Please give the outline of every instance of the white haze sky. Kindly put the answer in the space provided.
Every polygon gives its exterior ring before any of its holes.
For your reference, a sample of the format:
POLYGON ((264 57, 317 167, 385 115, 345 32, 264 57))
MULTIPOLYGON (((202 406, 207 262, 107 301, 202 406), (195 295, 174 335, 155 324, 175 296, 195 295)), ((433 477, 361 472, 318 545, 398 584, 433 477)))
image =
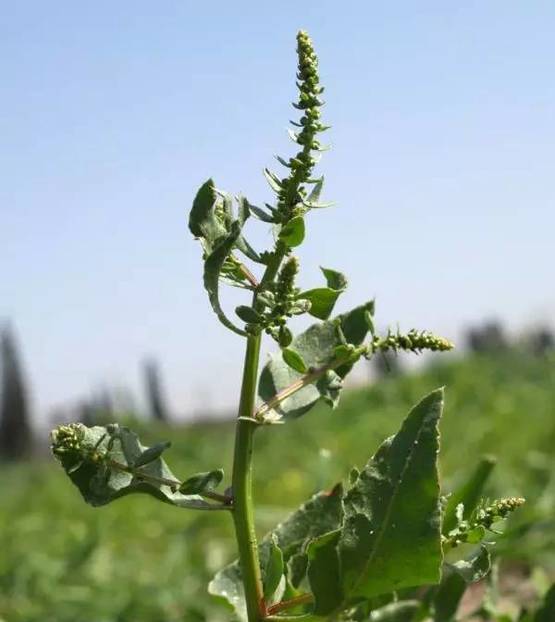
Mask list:
MULTIPOLYGON (((466 2, 274 2, 101 1, 88 2, 3 2, 0 7, 0 314, 16 328, 38 415, 86 396, 103 384, 125 386, 140 396, 139 362, 147 354, 159 358, 171 406, 181 413, 233 406, 244 344, 215 320, 202 287, 200 251, 187 230, 187 212, 198 185, 211 175, 222 189, 244 193, 256 204, 272 198, 260 172, 276 152, 288 156, 293 148, 286 135, 287 120, 294 117, 295 30, 307 28, 316 43, 326 88, 324 118, 334 126, 327 137, 333 146, 318 168, 327 176, 325 199, 337 201, 337 207, 308 215, 308 240, 301 253, 304 286, 319 283, 318 264, 345 271, 351 280, 340 309, 376 295, 378 324, 432 329, 455 339, 467 324, 498 316, 513 331, 537 321, 549 321, 555 310, 554 269, 555 55, 555 5, 551 2, 472 1, 466 2)), ((264 240, 264 224, 255 240, 264 240)))

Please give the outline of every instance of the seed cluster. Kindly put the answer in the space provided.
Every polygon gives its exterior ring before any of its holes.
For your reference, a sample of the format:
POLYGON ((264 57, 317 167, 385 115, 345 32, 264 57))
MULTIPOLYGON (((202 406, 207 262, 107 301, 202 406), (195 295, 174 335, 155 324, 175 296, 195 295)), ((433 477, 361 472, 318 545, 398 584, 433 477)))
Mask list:
POLYGON ((266 333, 270 335, 278 342, 281 347, 286 347, 291 343, 293 336, 286 324, 288 319, 295 315, 299 315, 306 312, 310 307, 310 302, 306 300, 298 300, 299 290, 294 283, 299 270, 299 262, 296 256, 289 256, 284 263, 274 284, 258 296, 258 302, 264 305, 264 310, 260 315, 261 319, 260 323, 266 333))
POLYGON ((53 453, 60 456, 64 454, 81 454, 83 451, 83 441, 84 433, 81 424, 76 423, 72 423, 68 425, 62 425, 53 430, 51 434, 52 443, 51 448, 53 453))
POLYGON ((479 508, 476 513, 475 523, 481 525, 487 529, 491 528, 492 524, 497 521, 507 518, 508 515, 525 503, 525 499, 518 497, 511 497, 494 501, 492 504, 483 508, 479 508))
POLYGON ((293 104, 295 108, 304 111, 299 123, 293 124, 301 129, 291 134, 294 141, 303 147, 298 153, 287 161, 279 159, 281 163, 290 168, 290 175, 280 180, 276 213, 276 222, 286 223, 293 217, 307 210, 303 203, 308 193, 302 185, 310 181, 316 160, 311 151, 323 149, 315 135, 327 129, 320 121, 320 107, 324 104, 319 96, 325 90, 320 85, 318 70, 318 60, 310 38, 306 32, 300 31, 297 35, 297 47, 298 61, 297 86, 299 90, 299 97, 297 102, 293 104))
POLYGON ((476 543, 476 533, 480 541, 487 530, 491 530, 494 523, 507 518, 510 514, 525 503, 525 499, 518 497, 498 499, 488 505, 479 506, 474 512, 469 520, 459 520, 457 527, 450 532, 444 539, 444 546, 454 548, 462 544, 469 542, 476 543))
POLYGON ((412 329, 406 334, 388 332, 388 334, 384 337, 375 336, 372 341, 371 348, 373 353, 378 351, 382 352, 395 351, 410 351, 415 353, 419 353, 424 350, 437 351, 446 351, 451 350, 454 346, 450 341, 426 331, 419 331, 412 329))

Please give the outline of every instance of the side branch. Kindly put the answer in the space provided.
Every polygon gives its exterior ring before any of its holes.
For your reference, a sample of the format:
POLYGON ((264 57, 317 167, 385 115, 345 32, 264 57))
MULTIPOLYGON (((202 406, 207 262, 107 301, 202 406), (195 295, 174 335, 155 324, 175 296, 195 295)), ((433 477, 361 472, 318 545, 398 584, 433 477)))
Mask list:
POLYGON ((328 372, 348 363, 355 362, 363 355, 367 353, 368 349, 366 346, 361 346, 348 355, 335 358, 329 363, 318 368, 312 368, 304 375, 290 385, 279 392, 272 398, 260 406, 254 414, 254 420, 260 423, 264 423, 264 416, 269 412, 274 409, 282 402, 303 388, 315 382, 328 372))
MULTIPOLYGON (((164 485, 170 487, 173 492, 177 491, 183 483, 179 481, 166 478, 157 477, 144 472, 139 469, 125 465, 110 459, 105 461, 108 467, 121 471, 129 473, 138 479, 156 485, 164 485)), ((232 510, 232 498, 212 491, 199 492, 198 495, 207 498, 217 501, 222 505, 215 505, 209 507, 215 510, 223 509, 232 510)))

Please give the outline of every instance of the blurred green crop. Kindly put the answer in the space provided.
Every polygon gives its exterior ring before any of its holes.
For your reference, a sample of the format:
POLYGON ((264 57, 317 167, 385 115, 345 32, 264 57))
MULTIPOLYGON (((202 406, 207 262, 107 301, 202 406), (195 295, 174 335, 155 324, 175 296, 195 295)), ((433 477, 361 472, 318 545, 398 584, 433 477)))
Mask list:
MULTIPOLYGON (((394 433, 409 407, 430 390, 447 385, 446 411, 442 427, 442 468, 445 492, 485 453, 497 455, 498 463, 488 491, 489 496, 526 496, 527 504, 510 523, 495 548, 500 556, 523 567, 540 566, 548 572, 555 571, 555 526, 553 522, 555 503, 555 360, 514 352, 502 357, 470 357, 347 392, 336 412, 322 406, 300 420, 257 433, 256 474, 255 486, 258 524, 262 534, 317 489, 329 487, 353 465, 363 465, 384 437, 394 433)), ((230 614, 207 596, 206 585, 212 574, 235 556, 231 521, 225 513, 196 513, 162 505, 151 499, 125 498, 104 508, 94 509, 84 504, 76 488, 69 486, 63 470, 52 460, 0 467, 0 620, 7 622, 185 622, 230 620, 230 614)), ((156 425, 140 431, 146 443, 172 438, 173 446, 167 453, 167 461, 178 476, 222 466, 229 472, 233 440, 233 423, 217 423, 167 429, 156 425)))

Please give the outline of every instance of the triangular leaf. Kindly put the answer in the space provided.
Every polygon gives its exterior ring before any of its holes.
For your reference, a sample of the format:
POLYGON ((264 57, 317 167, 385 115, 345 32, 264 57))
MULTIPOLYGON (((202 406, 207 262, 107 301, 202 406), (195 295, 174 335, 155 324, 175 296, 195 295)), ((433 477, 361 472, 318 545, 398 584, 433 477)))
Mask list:
POLYGON ((338 548, 342 569, 343 588, 347 596, 360 596, 368 598, 403 588, 439 582, 442 557, 440 521, 439 485, 437 463, 439 444, 438 422, 442 412, 443 390, 438 390, 425 397, 409 414, 398 433, 384 443, 363 470, 345 498, 345 522, 338 548))

